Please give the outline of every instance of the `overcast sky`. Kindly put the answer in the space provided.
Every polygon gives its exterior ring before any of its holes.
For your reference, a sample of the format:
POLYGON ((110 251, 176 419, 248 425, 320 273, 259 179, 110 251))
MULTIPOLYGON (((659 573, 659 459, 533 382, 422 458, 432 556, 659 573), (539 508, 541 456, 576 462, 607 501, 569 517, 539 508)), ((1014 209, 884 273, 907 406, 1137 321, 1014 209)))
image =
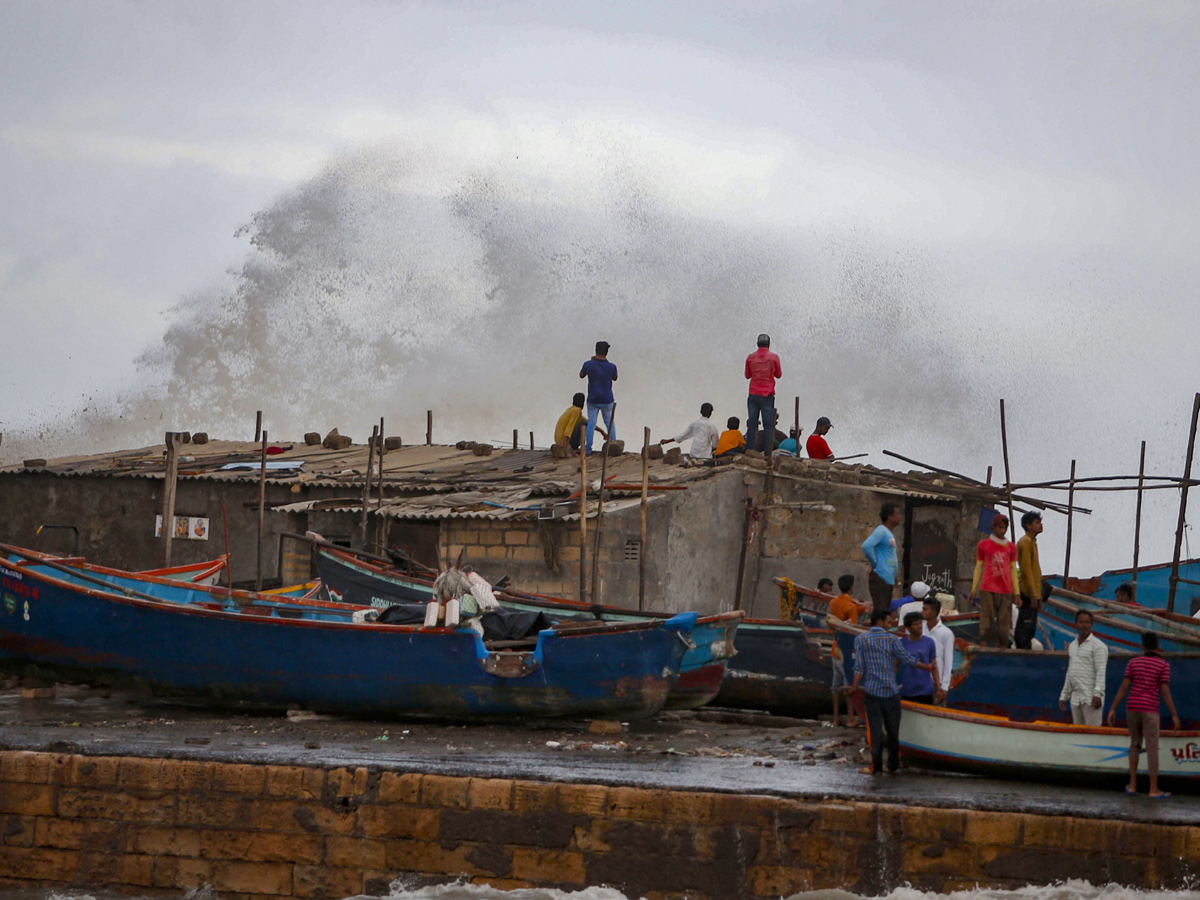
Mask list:
MULTIPOLYGON (((1139 440, 1147 439, 1150 471, 1179 474, 1197 371, 1200 204, 1200 6, 1193 3, 713 3, 70 2, 3 0, 0 9, 0 290, 6 337, 0 380, 0 458, 127 445, 174 426, 226 431, 264 406, 282 435, 338 425, 355 434, 386 404, 396 427, 416 434, 428 404, 443 410, 447 439, 547 430, 577 384, 573 373, 598 335, 615 340, 627 425, 680 430, 704 398, 724 416, 745 414, 740 362, 760 330, 772 331, 785 361, 781 397, 802 396, 802 424, 828 413, 841 452, 892 449, 980 476, 999 460, 998 398, 1009 400, 1016 480, 1063 477, 1075 457, 1083 474, 1135 472, 1139 440), (448 377, 445 361, 458 356, 462 377, 448 377)), ((1107 495, 1076 533, 1076 573, 1129 563, 1132 504, 1107 495)), ((1160 491, 1150 505, 1143 560, 1169 558, 1175 495, 1160 491)), ((1046 546, 1061 542, 1062 519, 1049 519, 1046 546)))

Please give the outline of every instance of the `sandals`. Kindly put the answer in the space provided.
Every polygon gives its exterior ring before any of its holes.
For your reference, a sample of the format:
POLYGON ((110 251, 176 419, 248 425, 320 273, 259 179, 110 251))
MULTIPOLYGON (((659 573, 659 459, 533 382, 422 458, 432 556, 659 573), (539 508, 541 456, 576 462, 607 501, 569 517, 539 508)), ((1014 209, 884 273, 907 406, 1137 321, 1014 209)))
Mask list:
POLYGON ((1162 791, 1157 792, 1159 793, 1150 794, 1148 795, 1150 799, 1163 799, 1168 798, 1172 796, 1170 792, 1162 791))

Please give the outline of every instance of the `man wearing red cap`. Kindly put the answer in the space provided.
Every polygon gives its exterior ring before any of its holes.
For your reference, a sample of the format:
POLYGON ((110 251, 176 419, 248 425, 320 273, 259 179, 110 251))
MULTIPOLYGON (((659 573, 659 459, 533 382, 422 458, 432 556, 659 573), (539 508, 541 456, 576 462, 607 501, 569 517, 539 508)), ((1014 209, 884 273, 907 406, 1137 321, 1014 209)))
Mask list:
POLYGON ((815 430, 806 441, 806 451, 811 459, 828 459, 833 457, 833 453, 824 437, 832 427, 830 419, 823 416, 817 419, 815 430))

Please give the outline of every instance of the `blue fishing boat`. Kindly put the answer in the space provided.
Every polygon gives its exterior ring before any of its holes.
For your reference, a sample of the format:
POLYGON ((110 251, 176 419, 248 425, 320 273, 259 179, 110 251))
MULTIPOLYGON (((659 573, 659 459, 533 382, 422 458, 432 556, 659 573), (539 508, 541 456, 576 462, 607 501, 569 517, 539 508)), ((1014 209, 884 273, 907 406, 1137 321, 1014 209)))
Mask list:
MULTIPOLYGON (((318 546, 316 550, 318 571, 325 595, 328 599, 353 605, 383 608, 413 605, 419 620, 432 594, 432 581, 419 575, 405 573, 350 552, 318 546)), ((721 686, 728 665, 736 653, 742 654, 740 623, 744 614, 739 611, 700 616, 692 630, 691 640, 694 645, 687 650, 680 665, 680 676, 666 705, 667 709, 688 709, 700 707, 713 700, 721 686)), ((505 590, 497 592, 497 599, 508 609, 543 613, 554 619, 573 619, 614 623, 659 622, 669 619, 671 614, 582 603, 567 599, 505 590)))
MULTIPOLYGON (((1067 651, 1004 649, 956 643, 956 662, 946 707, 1004 717, 1021 722, 1040 720, 1070 722, 1070 712, 1058 710, 1058 700, 1066 675, 1068 660, 1067 651)), ((1173 685, 1200 684, 1200 652, 1163 653, 1170 665, 1173 685)), ((1125 666, 1137 653, 1110 649, 1106 683, 1106 698, 1114 697, 1124 676, 1125 666)), ((1181 720, 1200 724, 1200 695, 1177 687, 1173 694, 1181 720)), ((835 622, 834 629, 845 659, 849 678, 853 677, 853 641, 863 628, 835 622)))
MULTIPOLYGON (((527 648, 491 649, 474 630, 355 623, 346 609, 342 621, 330 621, 334 609, 293 605, 285 616, 212 607, 205 602, 173 601, 179 594, 157 597, 138 589, 98 584, 92 573, 49 561, 17 559, 0 564, 0 667, 10 671, 92 683, 133 682, 170 694, 195 694, 230 702, 300 707, 343 714, 461 718, 505 716, 615 718, 646 717, 662 709, 674 685, 696 616, 690 612, 661 621, 621 623, 566 623, 540 632, 527 648)), ((176 583, 175 592, 200 590, 176 583)), ((169 586, 155 581, 156 589, 166 592, 169 586)))
MULTIPOLYGON (((1172 563, 1163 563, 1149 566, 1140 566, 1137 574, 1135 598, 1139 605, 1152 609, 1166 609, 1168 601, 1172 563)), ((1070 578, 1070 585, 1064 585, 1061 576, 1047 576, 1042 579, 1059 588, 1066 587, 1075 592, 1089 594, 1101 599, 1115 600, 1117 587, 1134 581, 1132 567, 1106 571, 1095 577, 1086 579, 1070 578)), ((1200 585, 1185 582, 1200 582, 1200 559, 1190 559, 1179 562, 1179 577, 1186 580, 1178 584, 1174 608, 1175 613, 1190 615, 1200 610, 1200 585)))
POLYGON ((1076 614, 1082 609, 1093 614, 1093 633, 1112 648, 1140 652, 1142 634, 1149 632, 1156 633, 1163 651, 1200 652, 1200 632, 1193 628, 1178 625, 1151 614, 1141 614, 1131 608, 1119 609, 1123 604, 1088 603, 1086 599, 1076 600, 1076 596, 1055 588, 1054 594, 1047 599, 1039 613, 1038 632, 1047 649, 1064 650, 1076 636, 1074 624, 1076 614))
POLYGON ((738 630, 738 654, 729 663, 713 705, 717 706, 764 711, 779 715, 806 717, 819 715, 832 710, 830 695, 831 661, 828 648, 813 640, 802 622, 761 619, 744 619, 738 630))

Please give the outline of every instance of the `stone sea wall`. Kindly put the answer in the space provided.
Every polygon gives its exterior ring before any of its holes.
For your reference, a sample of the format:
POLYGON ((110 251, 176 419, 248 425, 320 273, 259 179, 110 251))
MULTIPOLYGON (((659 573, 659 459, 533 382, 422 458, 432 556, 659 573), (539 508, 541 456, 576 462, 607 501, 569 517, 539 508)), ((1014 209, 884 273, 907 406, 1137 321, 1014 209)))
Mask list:
POLYGON ((386 893, 391 880, 404 875, 409 882, 458 879, 504 888, 614 886, 630 897, 765 898, 832 886, 872 895, 905 883, 941 892, 978 885, 1010 887, 1074 878, 1152 888, 1187 886, 1200 871, 1200 827, 854 802, 435 775, 362 768, 330 768, 8 751, 0 753, 0 888, 86 886, 154 896, 210 884, 223 898, 341 898, 361 893, 386 893))

